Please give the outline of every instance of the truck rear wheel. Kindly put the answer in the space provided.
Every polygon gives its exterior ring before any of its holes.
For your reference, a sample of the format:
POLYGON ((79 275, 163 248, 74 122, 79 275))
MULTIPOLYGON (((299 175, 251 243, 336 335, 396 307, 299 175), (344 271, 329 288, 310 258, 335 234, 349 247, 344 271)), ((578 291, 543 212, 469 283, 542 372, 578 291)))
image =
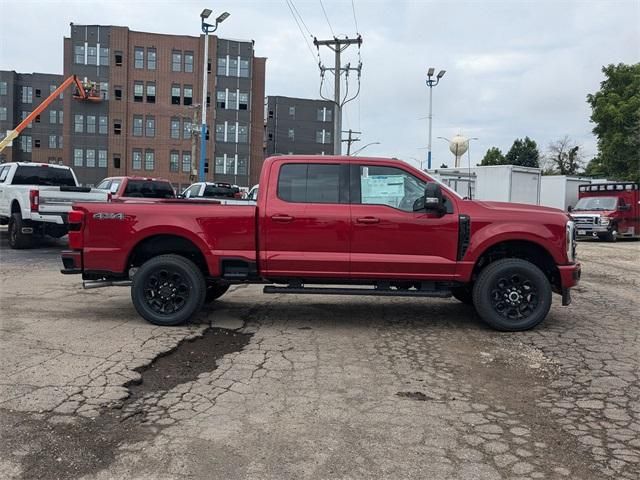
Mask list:
POLYGON ((223 295, 228 291, 230 285, 214 284, 209 286, 208 284, 205 297, 205 303, 210 303, 214 301, 223 295))
POLYGON ((138 313, 149 322, 161 326, 170 326, 182 324, 188 320, 201 309, 205 298, 206 286, 203 274, 193 262, 181 256, 171 254, 157 256, 145 262, 135 274, 131 291, 132 301, 138 313))
POLYGON ((8 225, 8 242, 10 247, 14 249, 26 249, 31 248, 33 239, 31 234, 26 234, 21 231, 25 226, 21 215, 18 211, 17 213, 13 213, 8 225))
POLYGON ((550 309, 552 293, 550 283, 542 271, 535 265, 525 260, 514 258, 508 258, 493 262, 482 270, 474 286, 473 293, 473 300, 476 310, 483 321, 499 331, 521 331, 533 328, 545 319, 550 309))

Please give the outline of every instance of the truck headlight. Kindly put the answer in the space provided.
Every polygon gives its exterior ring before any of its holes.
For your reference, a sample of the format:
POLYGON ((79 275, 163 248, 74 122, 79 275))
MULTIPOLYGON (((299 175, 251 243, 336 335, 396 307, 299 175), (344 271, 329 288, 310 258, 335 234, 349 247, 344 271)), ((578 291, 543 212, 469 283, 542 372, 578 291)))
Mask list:
POLYGON ((609 225, 610 221, 610 218, 606 216, 601 216, 600 219, 600 225, 606 226, 609 225))
POLYGON ((566 225, 566 252, 568 260, 571 263, 575 262, 576 258, 576 236, 575 225, 573 221, 569 220, 566 225))

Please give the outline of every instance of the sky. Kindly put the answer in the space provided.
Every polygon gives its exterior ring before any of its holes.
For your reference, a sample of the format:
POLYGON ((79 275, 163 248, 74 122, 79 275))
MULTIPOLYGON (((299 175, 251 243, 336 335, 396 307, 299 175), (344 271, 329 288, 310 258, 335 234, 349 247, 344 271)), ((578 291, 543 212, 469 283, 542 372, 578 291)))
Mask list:
MULTIPOLYGON (((360 95, 344 107, 343 128, 362 132, 354 150, 377 141, 363 150, 361 155, 398 157, 418 166, 422 160, 426 164, 428 92, 425 82, 428 67, 447 70, 440 84, 433 89, 433 167, 454 163, 446 141, 436 137, 450 138, 459 133, 477 139, 470 142, 471 165, 478 163, 488 148, 498 146, 505 154, 515 138, 531 137, 544 155, 549 143, 568 135, 581 147, 587 161, 597 153, 586 95, 597 91, 603 78, 601 67, 611 63, 636 63, 640 61, 640 0, 577 1, 459 0, 289 0, 302 19, 299 27, 286 0, 251 0, 199 1, 153 0, 62 1, 2 0, 0 20, 0 69, 22 72, 62 73, 62 39, 70 33, 69 23, 129 26, 133 30, 199 36, 201 9, 212 8, 215 15, 227 10, 231 15, 215 33, 224 38, 255 40, 255 55, 267 57, 266 94, 319 99, 320 79, 317 54, 327 67, 333 64, 333 55, 326 47, 318 52, 311 42, 311 35, 324 40, 336 36, 363 36, 362 48, 351 46, 343 53, 343 63, 363 61, 360 95)), ((326 78, 324 96, 333 96, 333 78, 326 78)), ((358 86, 355 73, 349 79, 350 93, 358 86)))

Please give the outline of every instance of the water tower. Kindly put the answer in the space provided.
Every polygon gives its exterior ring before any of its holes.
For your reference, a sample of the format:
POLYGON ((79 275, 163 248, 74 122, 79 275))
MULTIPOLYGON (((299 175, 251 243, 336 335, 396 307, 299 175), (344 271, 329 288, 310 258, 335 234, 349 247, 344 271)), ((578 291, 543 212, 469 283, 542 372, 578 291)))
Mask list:
POLYGON ((460 166, 460 160, 463 155, 467 152, 469 145, 469 139, 465 137, 459 133, 452 138, 449 142, 449 147, 450 151, 454 154, 455 158, 455 162, 454 167, 457 168, 460 166))

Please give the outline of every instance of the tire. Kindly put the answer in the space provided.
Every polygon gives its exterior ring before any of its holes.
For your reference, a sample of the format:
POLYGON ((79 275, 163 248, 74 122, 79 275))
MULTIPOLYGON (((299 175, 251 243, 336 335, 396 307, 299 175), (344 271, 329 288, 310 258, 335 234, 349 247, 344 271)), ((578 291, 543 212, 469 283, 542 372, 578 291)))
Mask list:
POLYGON ((601 239, 606 241, 607 242, 616 242, 618 237, 617 231, 617 227, 614 225, 612 225, 607 233, 599 237, 601 239))
POLYGON ((184 323, 201 309, 205 298, 206 286, 203 274, 193 262, 181 256, 172 254, 157 256, 144 263, 134 275, 131 293, 133 303, 138 313, 150 323, 161 326, 172 326, 184 323))
POLYGON ((551 306, 552 296, 551 286, 545 274, 535 265, 525 260, 511 258, 496 261, 488 265, 480 274, 473 288, 473 301, 477 312, 484 322, 497 330, 511 332, 529 330, 543 321, 546 317, 551 306))
POLYGON ((210 303, 214 301, 226 293, 230 287, 230 285, 215 284, 207 286, 204 303, 206 304, 210 303))
POLYGON ((13 213, 8 225, 8 240, 9 246, 13 249, 27 249, 32 247, 33 239, 32 235, 22 233, 22 228, 25 226, 21 215, 19 212, 13 213))
POLYGON ((467 286, 463 287, 452 288, 451 292, 454 298, 455 298, 461 302, 468 305, 473 305, 472 288, 473 287, 467 286))

